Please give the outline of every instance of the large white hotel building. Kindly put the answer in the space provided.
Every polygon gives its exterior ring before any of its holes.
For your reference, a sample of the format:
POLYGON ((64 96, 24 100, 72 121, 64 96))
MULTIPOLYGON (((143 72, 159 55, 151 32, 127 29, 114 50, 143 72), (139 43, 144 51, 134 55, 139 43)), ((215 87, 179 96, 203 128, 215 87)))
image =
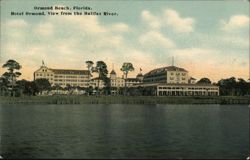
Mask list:
POLYGON ((140 87, 144 88, 145 92, 145 95, 166 96, 218 96, 219 94, 219 87, 211 84, 198 84, 196 83, 194 78, 189 76, 188 71, 182 68, 177 67, 172 65, 173 66, 170 66, 159 68, 152 70, 144 75, 143 82, 142 84, 132 86, 135 88, 140 86, 140 87))
MULTIPOLYGON (((140 72, 136 78, 127 78, 126 81, 127 87, 129 87, 133 90, 140 88, 144 88, 144 95, 167 96, 219 96, 219 87, 215 85, 209 84, 197 84, 194 78, 190 77, 187 70, 174 66, 165 67, 154 69, 145 74, 144 77, 140 72)), ((66 87, 67 85, 74 86, 84 87, 86 88, 90 86, 94 88, 98 86, 99 82, 99 88, 104 88, 104 82, 98 78, 90 78, 92 77, 91 73, 87 70, 80 70, 58 69, 52 69, 47 67, 43 64, 39 69, 34 72, 34 79, 44 78, 48 79, 52 86, 58 85, 62 87, 66 87)), ((110 74, 110 81, 111 87, 120 88, 125 87, 125 79, 121 77, 117 77, 116 73, 113 69, 110 74)))
POLYGON ((78 70, 60 69, 53 69, 49 68, 44 65, 42 65, 39 69, 34 72, 34 80, 43 78, 48 79, 48 80, 52 86, 58 85, 62 87, 66 87, 68 85, 72 86, 87 87, 89 86, 91 74, 90 73, 88 70, 78 70))

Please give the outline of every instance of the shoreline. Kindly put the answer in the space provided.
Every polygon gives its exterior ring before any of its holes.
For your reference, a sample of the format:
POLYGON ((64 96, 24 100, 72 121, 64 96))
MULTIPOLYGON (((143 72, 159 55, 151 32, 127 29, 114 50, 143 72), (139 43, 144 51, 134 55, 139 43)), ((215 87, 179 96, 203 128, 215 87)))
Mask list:
POLYGON ((176 97, 166 97, 144 96, 89 96, 69 95, 60 95, 56 96, 33 96, 11 97, 0 97, 0 104, 59 104, 57 105, 64 104, 250 104, 250 97, 244 96, 228 96, 206 97, 197 97, 199 96, 191 97, 182 96, 176 97))

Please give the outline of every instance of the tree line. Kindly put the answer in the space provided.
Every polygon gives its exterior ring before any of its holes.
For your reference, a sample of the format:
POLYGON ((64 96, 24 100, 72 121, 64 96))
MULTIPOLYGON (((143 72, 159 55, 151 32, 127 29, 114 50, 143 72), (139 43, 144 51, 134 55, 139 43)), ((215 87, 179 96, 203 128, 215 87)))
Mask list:
POLYGON ((249 82, 245 81, 243 78, 239 78, 237 79, 234 77, 229 77, 231 78, 222 79, 217 82, 218 83, 213 83, 207 78, 202 78, 196 83, 199 84, 211 84, 219 86, 220 90, 220 95, 225 96, 241 96, 250 95, 250 79, 249 82))
MULTIPOLYGON (((91 78, 93 76, 92 73, 97 73, 98 75, 97 80, 98 78, 98 83, 97 87, 93 88, 94 87, 90 86, 86 88, 77 86, 78 87, 70 86, 68 83, 65 88, 63 88, 57 84, 53 86, 51 86, 50 82, 46 79, 45 78, 37 79, 30 81, 24 79, 20 80, 16 79, 22 74, 18 71, 23 67, 16 61, 11 59, 6 62, 2 67, 3 68, 7 68, 7 70, 0 78, 0 95, 5 96, 19 96, 23 94, 24 95, 34 96, 44 91, 55 90, 65 90, 70 91, 73 89, 85 90, 88 95, 92 95, 93 91, 96 90, 96 95, 100 95, 100 81, 104 81, 104 88, 101 90, 103 91, 105 95, 107 95, 111 94, 111 90, 115 87, 111 87, 110 80, 108 77, 108 71, 106 63, 103 61, 97 61, 95 67, 93 61, 86 61, 87 69, 89 70, 91 78)), ((126 87, 127 89, 126 82, 127 76, 129 72, 134 70, 133 64, 128 62, 123 64, 120 70, 124 72, 125 78, 125 88, 123 89, 124 88, 119 89, 119 93, 126 94, 126 87)))
MULTIPOLYGON (((95 65, 93 61, 86 61, 87 68, 90 73, 91 77, 93 72, 98 74, 97 80, 98 78, 98 83, 96 89, 91 86, 84 88, 79 86, 75 87, 68 85, 64 88, 58 85, 51 86, 50 82, 46 79, 38 79, 30 81, 23 79, 18 81, 17 79, 22 73, 18 71, 23 67, 16 61, 11 59, 4 64, 3 64, 2 68, 6 68, 7 70, 0 78, 0 96, 16 96, 25 95, 34 96, 44 91, 53 90, 60 90, 64 89, 69 91, 75 88, 81 90, 85 90, 88 95, 92 95, 94 89, 96 91, 96 95, 100 95, 101 93, 106 95, 110 95, 112 89, 117 89, 120 94, 127 95, 129 91, 127 88, 127 82, 126 82, 129 72, 134 71, 133 64, 128 62, 124 63, 123 64, 120 70, 123 72, 125 81, 125 87, 121 88, 117 88, 111 87, 110 80, 108 77, 108 71, 106 63, 103 61, 97 61, 95 65), (100 81, 104 81, 104 88, 100 89, 100 81)), ((200 84, 211 84, 216 85, 220 87, 220 95, 225 96, 241 96, 250 95, 250 83, 241 78, 236 79, 235 77, 228 78, 219 80, 217 83, 212 83, 209 78, 204 77, 195 83, 200 84)), ((142 88, 138 91, 143 90, 142 88)))

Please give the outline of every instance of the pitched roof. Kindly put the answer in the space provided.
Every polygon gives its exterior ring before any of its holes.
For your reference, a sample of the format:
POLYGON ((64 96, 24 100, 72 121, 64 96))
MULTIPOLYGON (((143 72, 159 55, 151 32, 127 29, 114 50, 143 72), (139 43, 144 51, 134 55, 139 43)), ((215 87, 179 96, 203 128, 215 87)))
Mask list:
POLYGON ((113 70, 109 73, 111 74, 115 74, 117 73, 113 70))
POLYGON ((176 86, 176 87, 180 86, 184 86, 193 87, 191 86, 198 87, 219 87, 219 86, 211 84, 198 84, 184 83, 186 84, 178 83, 143 83, 139 84, 136 84, 135 87, 138 86, 146 87, 149 86, 176 86))
POLYGON ((152 70, 145 74, 144 76, 155 75, 163 73, 166 73, 168 71, 176 71, 189 72, 183 68, 181 68, 174 66, 166 66, 168 67, 163 67, 152 70))
POLYGON ((138 73, 136 77, 143 76, 142 72, 141 74, 140 72, 139 75, 138 73))
POLYGON ((67 74, 82 75, 88 75, 91 73, 87 70, 79 70, 65 69, 50 69, 56 74, 67 74))
POLYGON ((181 71, 186 72, 188 71, 183 68, 181 68, 174 66, 170 66, 166 67, 162 67, 168 70, 169 71, 181 71))

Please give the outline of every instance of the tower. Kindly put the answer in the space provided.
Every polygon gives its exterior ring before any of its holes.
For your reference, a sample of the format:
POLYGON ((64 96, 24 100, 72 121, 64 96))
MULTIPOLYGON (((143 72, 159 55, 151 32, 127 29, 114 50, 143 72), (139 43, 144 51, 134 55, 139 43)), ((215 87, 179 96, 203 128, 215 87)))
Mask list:
POLYGON ((172 58, 172 66, 174 66, 174 55, 172 58))
POLYGON ((116 77, 116 72, 114 70, 114 65, 112 63, 112 71, 110 73, 110 79, 115 79, 116 77))
POLYGON ((143 81, 143 77, 144 77, 142 73, 142 69, 140 67, 140 71, 137 75, 136 78, 140 80, 142 82, 143 81))

